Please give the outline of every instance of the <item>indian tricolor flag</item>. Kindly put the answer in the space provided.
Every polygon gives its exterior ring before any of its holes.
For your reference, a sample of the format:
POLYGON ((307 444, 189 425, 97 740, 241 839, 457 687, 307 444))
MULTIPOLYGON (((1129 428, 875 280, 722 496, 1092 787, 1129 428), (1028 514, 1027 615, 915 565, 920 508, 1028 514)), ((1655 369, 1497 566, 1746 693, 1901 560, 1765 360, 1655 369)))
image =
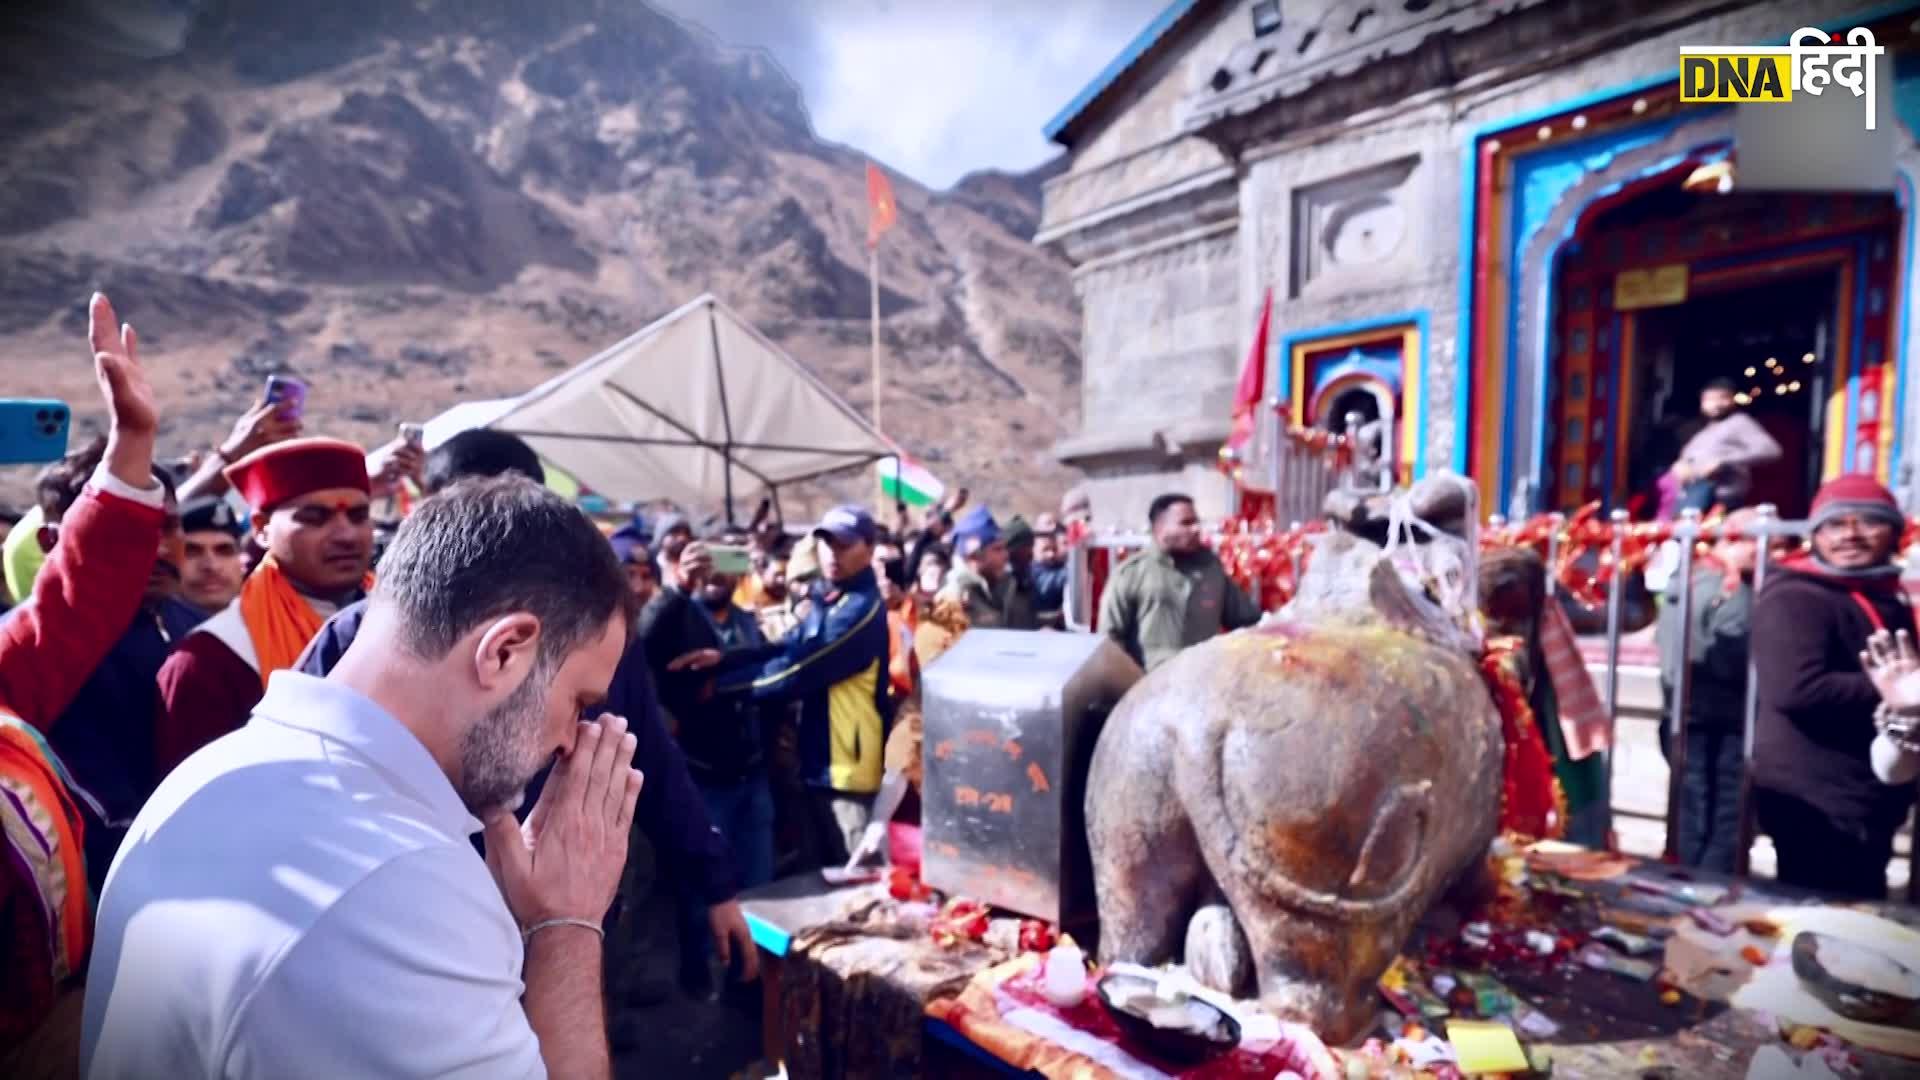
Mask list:
POLYGON ((903 456, 883 459, 878 463, 878 467, 883 495, 891 500, 904 502, 913 507, 922 507, 934 504, 944 497, 945 487, 934 475, 912 459, 903 456))

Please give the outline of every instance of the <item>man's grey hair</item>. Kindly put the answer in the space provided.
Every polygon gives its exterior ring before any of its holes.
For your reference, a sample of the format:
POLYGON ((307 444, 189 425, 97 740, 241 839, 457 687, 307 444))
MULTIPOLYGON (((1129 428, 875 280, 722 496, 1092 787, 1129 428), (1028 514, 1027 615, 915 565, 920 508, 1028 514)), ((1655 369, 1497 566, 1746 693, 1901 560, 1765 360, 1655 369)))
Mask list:
POLYGON ((528 612, 541 621, 541 663, 555 664, 602 632, 617 612, 631 628, 635 612, 626 577, 607 540, 582 513, 557 496, 522 476, 462 480, 427 500, 404 522, 380 564, 373 599, 398 613, 403 646, 423 660, 439 660, 474 628, 513 612, 528 612))

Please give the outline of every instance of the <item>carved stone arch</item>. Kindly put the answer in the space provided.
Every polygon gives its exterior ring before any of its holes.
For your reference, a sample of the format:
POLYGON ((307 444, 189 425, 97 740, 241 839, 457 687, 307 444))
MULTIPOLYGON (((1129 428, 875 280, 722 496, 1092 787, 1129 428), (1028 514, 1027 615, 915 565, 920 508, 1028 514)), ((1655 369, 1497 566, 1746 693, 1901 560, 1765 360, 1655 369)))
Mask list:
POLYGON ((1594 202, 1621 187, 1678 167, 1681 163, 1732 145, 1734 127, 1731 113, 1724 110, 1678 124, 1658 140, 1616 153, 1599 148, 1584 163, 1587 173, 1559 195, 1551 211, 1525 239, 1519 249, 1518 291, 1511 301, 1516 305, 1515 337, 1507 346, 1516 358, 1514 384, 1509 390, 1514 413, 1513 484, 1527 486, 1530 513, 1541 489, 1544 451, 1540 434, 1545 406, 1551 291, 1559 253, 1594 202))

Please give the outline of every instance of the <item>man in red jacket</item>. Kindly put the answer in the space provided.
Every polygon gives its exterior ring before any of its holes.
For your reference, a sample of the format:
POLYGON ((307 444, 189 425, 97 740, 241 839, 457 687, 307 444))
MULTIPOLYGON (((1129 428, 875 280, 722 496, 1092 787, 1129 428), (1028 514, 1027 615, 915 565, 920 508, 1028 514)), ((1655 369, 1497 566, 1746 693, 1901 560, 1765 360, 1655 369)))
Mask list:
POLYGON ((1781 883, 1852 897, 1883 899, 1894 834, 1914 803, 1913 785, 1885 785, 1873 774, 1870 753, 1879 694, 1859 661, 1868 638, 1878 630, 1914 632, 1915 624, 1893 558, 1904 521, 1892 494, 1868 475, 1844 475, 1825 484, 1815 496, 1811 514, 1812 552, 1786 562, 1768 581, 1754 609, 1750 649, 1757 677, 1758 712, 1753 746, 1753 779, 1759 824, 1774 840, 1781 883))
POLYGON ((42 733, 58 717, 128 625, 140 604, 162 535, 163 491, 152 475, 152 459, 157 420, 154 398, 137 358, 133 329, 121 326, 105 296, 94 294, 89 330, 97 375, 110 415, 110 436, 101 468, 62 522, 61 538, 36 579, 32 601, 0 626, 0 785, 7 797, 0 800, 0 933, 6 933, 6 976, 0 979, 0 1075, 23 1076, 54 1070, 70 1073, 77 1058, 80 994, 72 992, 86 961, 92 929, 79 814, 66 785, 64 771, 42 733))

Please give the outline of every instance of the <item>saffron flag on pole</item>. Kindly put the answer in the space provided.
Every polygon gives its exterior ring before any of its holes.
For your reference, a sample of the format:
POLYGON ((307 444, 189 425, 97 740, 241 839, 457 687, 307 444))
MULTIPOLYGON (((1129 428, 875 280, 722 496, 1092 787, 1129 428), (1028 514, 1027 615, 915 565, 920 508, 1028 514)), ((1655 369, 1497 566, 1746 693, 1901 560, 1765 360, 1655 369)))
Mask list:
POLYGON ((1264 380, 1271 327, 1272 291, 1270 286, 1266 291, 1255 335, 1241 373, 1234 400, 1232 426, 1224 447, 1235 453, 1242 453, 1252 441, 1257 428, 1257 419, 1264 394, 1264 380))
POLYGON ((867 165, 867 189, 870 212, 868 244, 870 248, 877 247, 880 236, 895 224, 897 217, 897 206, 893 190, 886 174, 870 161, 867 165))
POLYGON ((944 485, 930 472, 912 459, 903 456, 883 459, 878 463, 882 494, 890 500, 904 502, 913 507, 925 507, 939 502, 945 495, 944 485))

